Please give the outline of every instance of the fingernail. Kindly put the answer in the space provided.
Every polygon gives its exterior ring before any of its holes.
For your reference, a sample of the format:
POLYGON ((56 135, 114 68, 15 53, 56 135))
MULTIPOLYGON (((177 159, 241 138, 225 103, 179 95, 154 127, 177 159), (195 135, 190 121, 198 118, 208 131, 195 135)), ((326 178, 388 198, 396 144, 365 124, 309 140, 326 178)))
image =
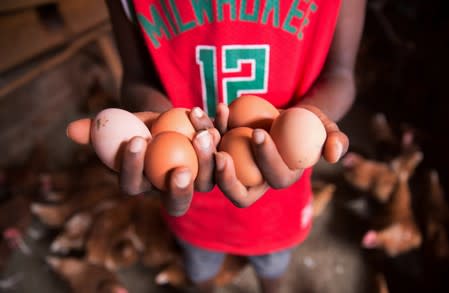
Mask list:
POLYGON ((216 164, 216 168, 219 172, 220 171, 224 170, 225 164, 225 160, 223 156, 224 155, 222 155, 218 153, 215 154, 216 164))
POLYGON ((194 107, 192 111, 192 114, 197 118, 201 118, 204 114, 204 112, 198 107, 194 107))
POLYGON ((143 150, 143 146, 144 144, 142 139, 138 138, 137 139, 133 139, 130 143, 130 144, 129 148, 130 152, 135 153, 141 152, 143 150))
POLYGON ((337 159, 337 161, 341 158, 343 150, 343 147, 341 143, 339 142, 338 141, 335 145, 336 149, 336 153, 338 154, 337 159))
POLYGON ((191 175, 190 172, 186 171, 184 171, 177 174, 176 175, 174 179, 175 185, 179 188, 186 188, 189 184, 191 179, 191 175))
POLYGON ((200 147, 204 150, 208 150, 210 148, 211 142, 211 137, 208 131, 206 130, 204 130, 199 133, 196 138, 200 147))
POLYGON ((255 129, 257 130, 254 130, 253 135, 254 142, 257 144, 261 144, 263 143, 265 139, 265 135, 263 131, 259 130, 255 129))

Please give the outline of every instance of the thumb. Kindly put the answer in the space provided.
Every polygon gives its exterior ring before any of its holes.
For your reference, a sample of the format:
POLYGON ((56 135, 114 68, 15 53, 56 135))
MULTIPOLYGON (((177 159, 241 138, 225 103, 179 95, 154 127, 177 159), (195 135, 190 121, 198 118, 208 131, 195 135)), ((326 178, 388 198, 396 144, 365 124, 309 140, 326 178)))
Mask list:
MULTIPOLYGON (((90 139, 91 135, 90 136, 91 125, 94 119, 87 118, 76 120, 68 124, 66 131, 66 136, 76 143, 86 145, 90 143, 90 139)), ((133 114, 135 115, 150 128, 151 123, 159 116, 159 113, 151 112, 138 112, 133 114)))
POLYGON ((92 121, 93 120, 89 118, 86 118, 82 119, 76 120, 68 124, 67 128, 66 129, 66 133, 67 137, 74 141, 76 143, 85 145, 90 143, 90 132, 92 121))

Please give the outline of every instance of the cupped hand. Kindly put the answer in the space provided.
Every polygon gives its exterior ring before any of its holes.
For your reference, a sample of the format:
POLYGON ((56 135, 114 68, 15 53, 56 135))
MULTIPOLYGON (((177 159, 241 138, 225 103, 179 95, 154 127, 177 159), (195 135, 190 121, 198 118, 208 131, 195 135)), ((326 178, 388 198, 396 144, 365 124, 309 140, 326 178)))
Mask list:
MULTIPOLYGON (((120 170, 119 180, 121 188, 126 194, 133 195, 144 193, 159 194, 163 203, 168 213, 174 216, 180 216, 186 213, 190 205, 194 190, 203 191, 208 191, 214 187, 213 181, 215 162, 213 155, 216 151, 216 147, 220 139, 220 134, 213 126, 212 122, 202 110, 198 108, 194 108, 190 113, 191 122, 197 132, 192 142, 198 157, 199 170, 195 181, 189 168, 180 167, 173 170, 169 175, 169 186, 168 190, 163 192, 155 188, 143 174, 145 153, 148 145, 151 143, 151 138, 147 139, 140 137, 133 137, 124 148, 123 158, 120 170)), ((86 144, 90 143, 90 131, 91 119, 82 119, 70 123, 67 129, 67 136, 79 144, 86 144)), ((159 113, 147 112, 133 113, 146 124, 150 128, 153 121, 158 117, 159 113)))
POLYGON ((321 121, 326 131, 327 136, 323 148, 322 155, 325 160, 330 163, 335 163, 339 161, 348 150, 349 146, 349 140, 346 134, 341 131, 335 122, 330 119, 318 108, 312 105, 305 104, 298 106, 310 111, 316 115, 321 121))
MULTIPOLYGON (((252 149, 255 161, 264 178, 265 182, 258 186, 248 188, 241 183, 236 176, 233 159, 227 152, 218 152, 215 157, 216 161, 216 180, 217 184, 222 191, 233 204, 239 207, 248 207, 258 200, 267 191, 269 187, 277 189, 288 187, 299 179, 303 173, 303 169, 294 170, 290 170, 281 157, 273 141, 268 133, 262 129, 254 129, 252 135, 252 149)), ((217 110, 217 115, 214 122, 216 129, 219 129, 224 134, 227 130, 227 122, 229 115, 229 108, 224 104, 219 104, 217 110)))

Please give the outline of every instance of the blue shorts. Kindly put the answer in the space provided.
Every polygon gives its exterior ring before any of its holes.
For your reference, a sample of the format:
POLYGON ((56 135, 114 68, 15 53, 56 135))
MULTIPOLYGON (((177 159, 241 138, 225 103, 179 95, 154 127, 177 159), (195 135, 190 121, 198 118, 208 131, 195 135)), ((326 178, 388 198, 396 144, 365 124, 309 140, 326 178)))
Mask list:
MULTIPOLYGON (((180 240, 178 240, 184 254, 185 269, 187 274, 194 283, 197 283, 209 280, 216 276, 220 270, 226 255, 225 253, 217 252, 199 248, 180 240)), ((254 268, 258 276, 264 278, 276 278, 282 275, 287 270, 291 257, 293 249, 289 248, 284 250, 269 254, 253 256, 248 256, 248 259, 254 268)))

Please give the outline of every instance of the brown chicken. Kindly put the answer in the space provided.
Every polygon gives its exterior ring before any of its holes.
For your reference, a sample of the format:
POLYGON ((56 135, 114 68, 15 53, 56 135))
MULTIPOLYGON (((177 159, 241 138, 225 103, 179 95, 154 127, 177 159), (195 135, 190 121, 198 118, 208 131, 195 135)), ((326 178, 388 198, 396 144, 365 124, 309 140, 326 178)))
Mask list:
POLYGON ((53 253, 67 254, 71 251, 84 249, 87 236, 96 217, 100 212, 113 207, 120 203, 118 199, 110 199, 100 203, 92 208, 78 212, 71 216, 64 225, 62 232, 58 234, 51 244, 50 249, 53 253))
POLYGON ((425 206, 425 220, 426 238, 427 246, 430 251, 427 252, 433 257, 431 258, 444 259, 449 258, 449 238, 448 234, 449 224, 449 207, 445 199, 444 193, 437 171, 434 170, 430 172, 429 181, 429 193, 426 197, 425 206))
POLYGON ((125 233, 132 222, 132 215, 141 197, 137 196, 127 197, 120 200, 119 204, 109 209, 107 209, 99 213, 94 222, 89 232, 86 243, 86 257, 88 262, 99 265, 105 265, 106 259, 113 242, 120 238, 123 233, 125 233))
MULTIPOLYGON (((116 235, 111 239, 106 253, 104 262, 104 266, 110 270, 115 271, 119 269, 128 267, 140 261, 141 256, 144 249, 143 243, 142 243, 137 234, 133 222, 129 226, 120 233, 116 235)), ((151 233, 151 231, 147 231, 147 233, 151 233)))
POLYGON ((336 187, 334 184, 321 182, 317 181, 313 181, 313 187, 312 185, 313 191, 313 204, 312 202, 313 210, 313 217, 318 217, 324 210, 325 209, 332 198, 336 189, 336 187))
POLYGON ((415 151, 410 153, 405 153, 397 157, 389 163, 381 162, 367 159, 358 154, 350 152, 343 158, 342 162, 344 169, 344 177, 351 185, 363 191, 371 193, 378 201, 384 203, 388 201, 398 181, 398 174, 403 171, 407 173, 407 177, 411 176, 423 158, 423 154, 419 151, 415 151))
POLYGON ((389 293, 389 291, 387 283, 385 277, 383 273, 377 273, 375 276, 375 286, 373 292, 374 293, 389 293))
POLYGON ((360 155, 352 152, 350 152, 343 158, 342 162, 344 169, 344 177, 350 184, 360 190, 371 193, 375 198, 381 202, 386 202, 391 194, 397 181, 397 175, 390 165, 386 163, 367 159, 360 155))
POLYGON ((74 293, 126 293, 128 292, 124 287, 115 273, 110 271, 103 267, 85 262, 75 258, 62 258, 48 257, 47 262, 58 275, 69 284, 74 293))
POLYGON ((387 120, 386 116, 382 113, 376 113, 371 120, 371 129, 373 134, 376 153, 376 158, 383 161, 389 161, 400 154, 410 153, 419 150, 419 148, 415 141, 415 131, 409 128, 403 128, 400 134, 396 133, 393 128, 387 120))
POLYGON ((116 197, 121 193, 113 186, 104 185, 88 189, 86 191, 80 192, 71 196, 65 201, 61 203, 42 203, 36 202, 31 205, 31 212, 43 223, 51 227, 56 228, 62 227, 67 220, 75 213, 79 211, 91 208, 102 201, 116 197))
POLYGON ((143 245, 142 263, 149 267, 158 267, 174 261, 179 252, 176 247, 175 240, 165 223, 161 215, 161 202, 158 197, 145 197, 137 207, 134 216, 133 221, 137 235, 143 245))
POLYGON ((411 193, 408 182, 409 174, 405 171, 401 171, 398 177, 399 181, 397 187, 390 200, 386 205, 379 218, 377 218, 376 224, 382 227, 381 229, 368 231, 364 236, 362 242, 362 247, 369 249, 377 248, 383 250, 388 256, 393 257, 417 248, 421 245, 422 239, 421 233, 416 224, 411 206, 411 193))
POLYGON ((166 226, 161 215, 161 203, 158 197, 141 197, 132 210, 129 226, 110 240, 113 245, 106 257, 106 265, 112 269, 121 266, 131 265, 138 257, 142 264, 148 267, 157 268, 172 263, 180 255, 173 236, 166 226))

